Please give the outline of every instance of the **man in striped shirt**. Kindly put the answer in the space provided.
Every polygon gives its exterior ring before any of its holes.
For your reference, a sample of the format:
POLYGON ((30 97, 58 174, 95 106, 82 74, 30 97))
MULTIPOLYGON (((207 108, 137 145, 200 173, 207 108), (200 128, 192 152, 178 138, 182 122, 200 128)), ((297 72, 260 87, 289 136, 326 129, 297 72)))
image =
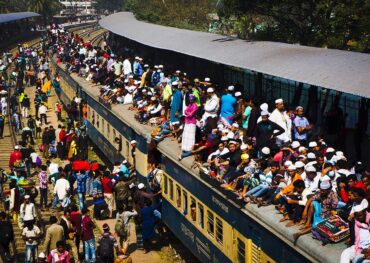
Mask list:
POLYGON ((40 198, 40 207, 43 212, 45 208, 46 210, 47 208, 47 198, 48 182, 47 169, 46 165, 42 165, 41 168, 41 170, 38 176, 39 176, 39 180, 40 198), (44 203, 44 208, 43 206, 44 203))

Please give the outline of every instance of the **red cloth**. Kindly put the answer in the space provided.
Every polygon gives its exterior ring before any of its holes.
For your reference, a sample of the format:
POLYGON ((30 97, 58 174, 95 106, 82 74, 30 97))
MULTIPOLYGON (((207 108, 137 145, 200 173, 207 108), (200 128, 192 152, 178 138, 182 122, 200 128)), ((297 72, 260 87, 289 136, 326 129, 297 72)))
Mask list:
POLYGON ((61 130, 59 134, 59 141, 61 142, 65 142, 66 137, 66 133, 65 130, 61 130))
POLYGON ((10 155, 9 163, 9 167, 12 168, 14 167, 14 163, 19 160, 22 160, 22 153, 19 151, 13 151, 10 155))
POLYGON ((73 225, 77 235, 81 235, 82 231, 82 225, 81 227, 82 221, 82 214, 80 212, 76 211, 77 212, 71 212, 70 216, 70 220, 72 224, 73 225))
POLYGON ((104 193, 111 194, 112 192, 112 184, 111 179, 107 178, 109 177, 104 177, 102 180, 103 190, 104 188, 104 193))
POLYGON ((83 170, 87 171, 88 170, 90 169, 90 163, 87 161, 74 161, 72 165, 72 169, 76 171, 83 170))
POLYGON ((91 166, 91 171, 94 171, 99 170, 99 164, 97 163, 93 163, 91 166))
POLYGON ((341 189, 340 192, 340 196, 342 199, 344 203, 348 203, 349 199, 348 198, 348 193, 343 189, 341 189))
POLYGON ((83 219, 82 220, 82 224, 83 238, 82 236, 83 241, 85 241, 93 239, 94 237, 93 228, 94 230, 94 224, 91 219, 88 215, 85 215, 83 219))

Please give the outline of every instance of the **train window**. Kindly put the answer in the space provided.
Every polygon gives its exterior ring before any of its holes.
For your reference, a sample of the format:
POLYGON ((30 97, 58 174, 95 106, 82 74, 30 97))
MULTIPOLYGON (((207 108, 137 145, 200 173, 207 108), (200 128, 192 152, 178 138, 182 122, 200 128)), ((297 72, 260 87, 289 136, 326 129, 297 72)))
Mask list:
POLYGON ((170 178, 169 181, 169 187, 170 193, 169 191, 170 197, 171 198, 169 199, 174 200, 174 195, 173 182, 170 178))
POLYGON ((197 213, 196 203, 195 199, 191 197, 190 213, 192 221, 196 221, 196 211, 197 213))
POLYGON ((95 113, 96 112, 92 111, 92 115, 91 120, 92 125, 95 125, 95 113))
POLYGON ((114 128, 112 131, 113 134, 113 138, 116 138, 116 130, 114 128))
POLYGON ((179 186, 177 184, 176 187, 176 199, 177 197, 176 202, 178 208, 181 208, 181 190, 179 186))
POLYGON ((202 206, 199 202, 198 205, 198 209, 199 213, 197 214, 199 214, 198 221, 199 226, 203 229, 204 229, 204 209, 203 204, 202 206))
POLYGON ((238 238, 237 239, 237 259, 238 257, 237 262, 240 263, 245 263, 245 243, 241 240, 238 238))
POLYGON ((214 214, 212 212, 208 211, 207 212, 207 229, 208 233, 212 236, 214 236, 214 214))
POLYGON ((107 136, 109 139, 110 133, 110 125, 107 121, 107 136))
POLYGON ((218 243, 223 244, 223 225, 222 221, 218 218, 216 216, 216 238, 217 242, 220 242, 218 243))
POLYGON ((105 131, 105 121, 102 117, 102 132, 104 135, 105 131))
POLYGON ((96 125, 98 129, 100 124, 99 122, 100 116, 97 114, 96 120, 97 118, 96 125))
POLYGON ((188 198, 187 193, 184 189, 183 192, 183 211, 186 216, 188 213, 188 198))
POLYGON ((167 195, 168 193, 168 178, 165 174, 164 176, 164 194, 167 195))

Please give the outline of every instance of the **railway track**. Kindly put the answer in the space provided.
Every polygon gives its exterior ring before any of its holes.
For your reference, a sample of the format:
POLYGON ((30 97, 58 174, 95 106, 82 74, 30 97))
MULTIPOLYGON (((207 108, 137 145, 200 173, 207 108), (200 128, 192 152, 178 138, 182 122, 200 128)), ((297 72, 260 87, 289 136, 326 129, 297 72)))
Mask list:
MULTIPOLYGON (((0 166, 6 173, 10 173, 9 164, 9 157, 14 148, 17 143, 21 138, 19 135, 16 135, 15 131, 11 125, 10 117, 9 102, 8 105, 8 111, 7 116, 5 120, 4 133, 4 138, 0 140, 1 149, 0 154, 0 166)), ((22 238, 22 231, 19 227, 17 222, 13 221, 10 214, 7 214, 8 218, 12 223, 15 238, 11 245, 11 253, 13 256, 14 262, 18 263, 24 261, 25 251, 25 244, 22 238)), ((79 27, 72 28, 69 32, 75 32, 73 33, 78 34, 83 38, 90 38, 90 36, 95 37, 96 35, 95 31, 100 31, 96 29, 95 25, 87 25, 79 27)), ((45 232, 45 221, 48 221, 49 217, 55 213, 51 211, 42 211, 37 208, 38 225, 43 232, 45 232)), ((29 46, 34 47, 40 45, 41 41, 40 38, 29 42, 29 46)), ((4 198, 0 204, 0 210, 5 212, 5 201, 4 198)), ((3 186, 3 190, 9 190, 9 180, 3 186)), ((39 246, 39 251, 44 251, 43 242, 39 246)), ((53 198, 51 194, 48 197, 48 203, 50 204, 53 198)), ((36 196, 35 203, 38 204, 39 202, 39 195, 36 196)), ((0 257, 0 263, 2 262, 6 263, 0 257)), ((51 186, 48 193, 52 192, 52 188, 51 186)), ((12 53, 16 52, 16 49, 12 49, 12 53)), ((8 94, 9 97, 12 94, 8 94)), ((12 92, 12 89, 9 91, 12 92)))

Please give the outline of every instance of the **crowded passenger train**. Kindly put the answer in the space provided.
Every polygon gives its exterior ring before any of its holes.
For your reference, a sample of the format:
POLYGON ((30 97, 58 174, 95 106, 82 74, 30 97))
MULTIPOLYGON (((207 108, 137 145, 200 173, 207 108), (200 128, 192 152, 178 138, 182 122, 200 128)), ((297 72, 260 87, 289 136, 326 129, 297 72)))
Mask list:
MULTIPOLYGON (((67 107, 76 99, 81 100, 81 109, 90 139, 114 165, 119 165, 123 160, 133 164, 140 179, 147 183, 153 193, 162 192, 162 220, 202 262, 333 262, 366 259, 368 238, 358 233, 368 225, 363 222, 367 217, 369 188, 368 183, 368 172, 365 165, 368 161, 367 153, 361 155, 363 148, 356 149, 357 157, 344 151, 341 133, 345 125, 344 114, 339 105, 343 102, 338 92, 322 123, 331 122, 325 133, 305 115, 305 108, 299 104, 301 98, 294 99, 297 105, 291 105, 289 98, 277 97, 257 96, 259 82, 250 94, 238 83, 218 83, 209 77, 199 78, 195 75, 183 72, 181 59, 171 59, 171 69, 167 69, 164 58, 168 58, 171 51, 157 50, 163 56, 156 62, 156 45, 135 40, 140 37, 140 32, 133 36, 129 32, 122 42, 132 44, 117 50, 109 41, 100 46, 83 43, 66 34, 58 34, 53 38, 51 62, 55 68, 60 82, 59 96, 67 107), (71 38, 75 40, 72 45, 60 44, 71 38), (139 55, 152 53, 148 60, 139 55), (266 97, 266 102, 257 100, 266 97)), ((367 128, 367 106, 368 92, 362 87, 348 93, 361 95, 353 98, 358 101, 359 126, 367 128)), ((138 21, 130 21, 124 25, 132 30, 143 29, 138 21)), ((318 102, 317 92, 311 91, 309 97, 318 102)), ((204 66, 202 75, 215 75, 204 66)), ((120 37, 110 35, 117 45, 120 37)), ((347 52, 343 56, 358 56, 347 52)), ((363 54, 366 61, 370 55, 363 54)), ((340 86, 337 91, 345 92, 340 86)), ((105 25, 109 29, 109 24, 106 20, 105 25)), ((257 72, 257 79, 262 76, 257 72)))

